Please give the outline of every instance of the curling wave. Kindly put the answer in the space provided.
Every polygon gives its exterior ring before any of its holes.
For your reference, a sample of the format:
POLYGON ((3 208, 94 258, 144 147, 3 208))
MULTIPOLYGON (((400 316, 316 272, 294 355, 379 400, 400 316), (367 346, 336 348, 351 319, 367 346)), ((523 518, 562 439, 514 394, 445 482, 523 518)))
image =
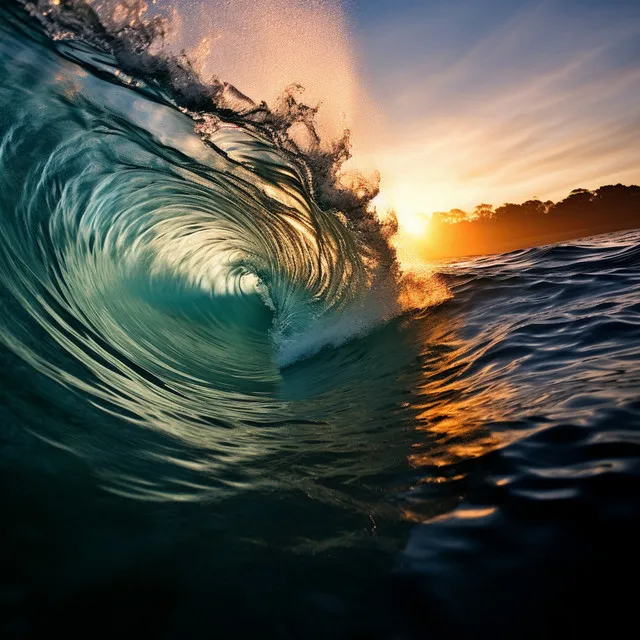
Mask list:
MULTIPOLYGON (((8 311, 0 333, 3 344, 38 370, 116 417, 198 447, 208 444, 212 427, 223 430, 216 441, 211 476, 224 460, 244 460, 260 449, 257 426, 286 421, 292 411, 282 392, 283 369, 304 357, 362 335, 411 306, 398 293, 402 275, 388 240, 395 227, 381 224, 367 208, 377 188, 360 180, 357 193, 338 184, 339 165, 348 157, 348 137, 324 149, 314 129, 313 114, 289 92, 277 111, 255 104, 227 84, 203 84, 184 60, 149 52, 158 28, 157 21, 141 21, 123 31, 101 20, 84 1, 10 5, 2 8, 0 51, 8 69, 0 89, 0 193, 3 221, 0 249, 0 279, 8 311), (290 127, 303 121, 313 140, 305 152, 290 136, 290 127)), ((94 436, 82 442, 38 429, 38 435, 80 453, 85 446, 103 452, 110 447, 94 436)), ((147 485, 133 492, 153 493, 147 485)), ((132 472, 125 472, 130 493, 132 472)))

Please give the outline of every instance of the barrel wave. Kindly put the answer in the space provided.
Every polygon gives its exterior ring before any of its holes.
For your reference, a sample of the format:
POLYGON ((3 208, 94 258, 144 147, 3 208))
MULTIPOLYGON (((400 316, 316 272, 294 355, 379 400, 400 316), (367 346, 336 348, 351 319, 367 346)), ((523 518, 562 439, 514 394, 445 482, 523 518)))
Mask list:
POLYGON ((138 424, 195 441, 210 430, 256 426, 284 411, 278 399, 282 367, 329 344, 340 343, 394 315, 393 291, 375 286, 381 267, 354 232, 344 215, 335 210, 323 211, 314 200, 307 164, 278 146, 267 131, 237 124, 240 114, 227 110, 231 123, 210 112, 198 122, 170 98, 171 87, 145 84, 121 73, 115 57, 82 41, 51 39, 14 9, 3 14, 2 54, 8 69, 0 94, 3 123, 0 164, 4 224, 1 259, 2 282, 10 296, 11 311, 2 331, 3 341, 37 369, 66 386, 90 395, 99 406, 138 424))

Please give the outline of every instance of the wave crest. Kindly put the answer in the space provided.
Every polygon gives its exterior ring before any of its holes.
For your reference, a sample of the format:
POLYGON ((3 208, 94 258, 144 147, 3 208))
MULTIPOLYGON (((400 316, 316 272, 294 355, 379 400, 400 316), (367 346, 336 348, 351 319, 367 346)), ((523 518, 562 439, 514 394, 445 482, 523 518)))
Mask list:
POLYGON ((273 420, 274 405, 286 413, 286 407, 274 399, 283 367, 328 345, 337 345, 366 332, 410 305, 398 293, 405 282, 389 240, 395 224, 381 224, 368 206, 378 186, 355 175, 350 189, 341 184, 341 166, 349 156, 349 136, 323 146, 313 125, 315 112, 298 101, 300 87, 291 87, 274 109, 254 103, 224 82, 203 83, 187 59, 165 53, 160 43, 166 23, 145 17, 140 1, 123 3, 126 12, 109 21, 83 1, 63 0, 56 2, 20 3, 39 19, 49 38, 17 10, 10 10, 3 31, 2 54, 10 60, 6 89, 0 92, 0 106, 11 126, 3 130, 0 142, 0 188, 6 222, 0 258, 3 285, 12 298, 10 320, 3 329, 2 341, 48 376, 93 396, 102 407, 138 423, 195 437, 204 426, 219 422, 219 405, 231 403, 226 426, 273 420), (301 124, 310 136, 305 147, 291 132, 301 124), (27 30, 34 46, 27 52, 15 30, 27 30), (47 335, 49 339, 33 342, 35 333, 47 335))

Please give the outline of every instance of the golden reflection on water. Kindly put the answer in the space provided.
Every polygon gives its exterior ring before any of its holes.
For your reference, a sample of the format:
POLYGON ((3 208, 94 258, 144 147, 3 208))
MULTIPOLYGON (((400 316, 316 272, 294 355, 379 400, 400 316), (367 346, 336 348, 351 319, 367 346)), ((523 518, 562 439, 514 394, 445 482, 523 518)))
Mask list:
POLYGON ((498 379, 493 375, 491 385, 484 381, 489 367, 473 366, 481 351, 477 339, 465 337, 464 319, 442 308, 442 313, 436 312, 431 321, 426 320, 421 338, 424 348, 421 380, 416 389, 416 399, 410 404, 415 413, 415 441, 406 460, 412 468, 424 471, 415 486, 425 489, 430 485, 452 485, 452 492, 446 499, 447 504, 432 505, 434 511, 424 514, 424 502, 415 509, 410 505, 402 510, 407 520, 423 522, 453 509, 464 496, 456 493, 453 487, 467 476, 464 463, 483 456, 506 445, 514 435, 508 430, 495 431, 495 425, 506 420, 512 406, 517 389, 506 379, 498 379))

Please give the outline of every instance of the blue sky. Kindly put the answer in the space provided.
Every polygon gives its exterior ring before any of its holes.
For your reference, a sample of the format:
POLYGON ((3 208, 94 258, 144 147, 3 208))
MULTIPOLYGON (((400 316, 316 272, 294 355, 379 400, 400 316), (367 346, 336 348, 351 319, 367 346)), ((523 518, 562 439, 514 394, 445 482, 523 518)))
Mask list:
POLYGON ((576 186, 594 187, 609 182, 640 180, 640 2, 581 2, 572 0, 539 2, 505 2, 501 0, 429 2, 375 0, 350 3, 351 24, 358 46, 362 73, 371 96, 388 119, 391 134, 383 145, 398 152, 378 155, 382 174, 392 177, 390 204, 403 208, 421 208, 421 198, 427 210, 470 206, 481 201, 498 204, 506 200, 520 200, 532 197, 558 198, 576 186))

